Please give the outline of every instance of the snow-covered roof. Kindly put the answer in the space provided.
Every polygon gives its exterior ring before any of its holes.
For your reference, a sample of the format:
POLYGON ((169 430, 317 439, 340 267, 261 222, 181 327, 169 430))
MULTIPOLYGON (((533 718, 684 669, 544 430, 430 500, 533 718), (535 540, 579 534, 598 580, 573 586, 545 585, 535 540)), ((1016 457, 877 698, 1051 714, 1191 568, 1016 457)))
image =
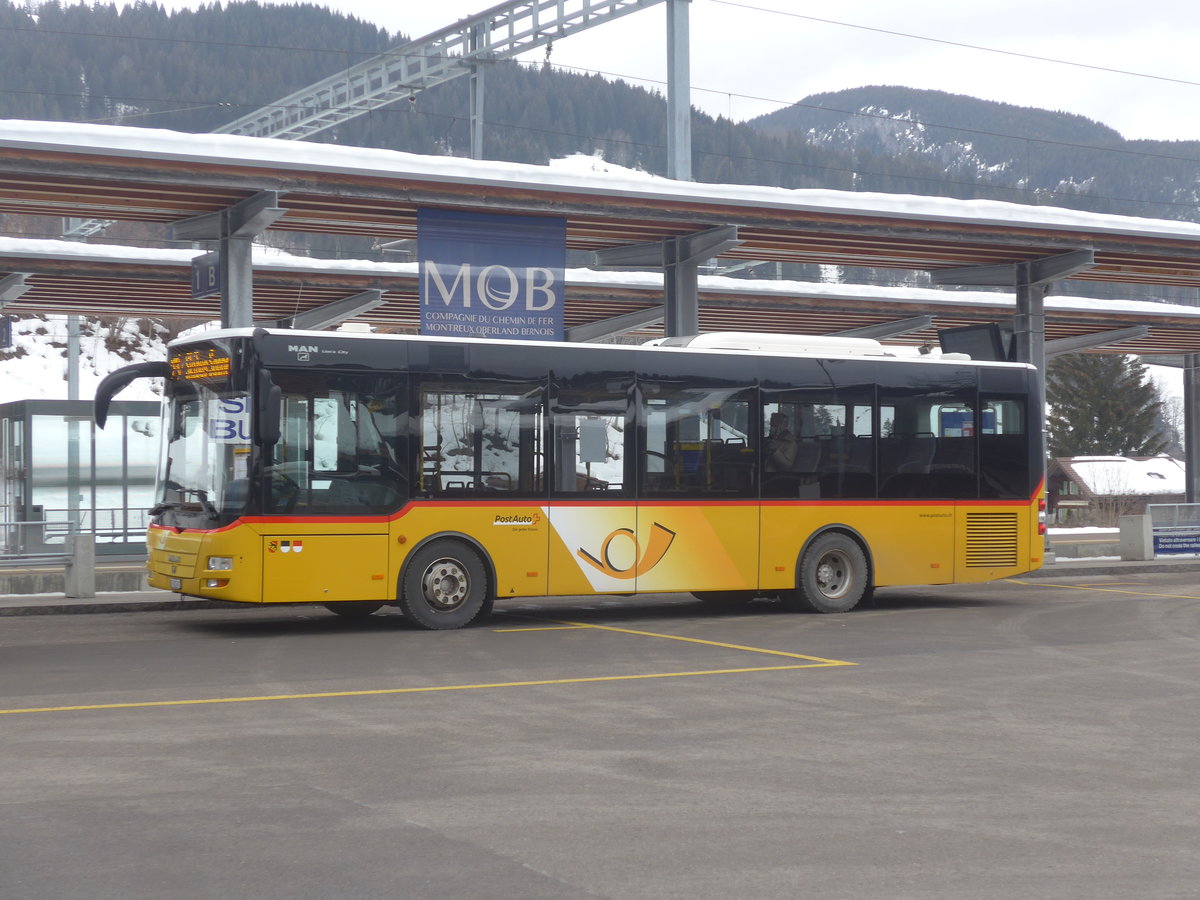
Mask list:
POLYGON ((49 121, 0 120, 0 147, 163 160, 278 170, 436 180, 454 184, 505 186, 517 184, 534 191, 562 192, 669 201, 703 201, 706 205, 753 206, 798 212, 855 213, 885 218, 1051 228, 1082 232, 1195 239, 1200 237, 1200 223, 1121 216, 989 200, 963 200, 913 195, 683 182, 619 167, 580 154, 547 166, 415 154, 381 149, 348 147, 343 145, 218 134, 194 134, 155 129, 49 121))
POLYGON ((1170 494, 1184 494, 1186 490, 1186 472, 1183 462, 1166 455, 1147 458, 1134 458, 1115 456, 1087 456, 1056 460, 1062 467, 1072 472, 1094 496, 1146 496, 1170 494))

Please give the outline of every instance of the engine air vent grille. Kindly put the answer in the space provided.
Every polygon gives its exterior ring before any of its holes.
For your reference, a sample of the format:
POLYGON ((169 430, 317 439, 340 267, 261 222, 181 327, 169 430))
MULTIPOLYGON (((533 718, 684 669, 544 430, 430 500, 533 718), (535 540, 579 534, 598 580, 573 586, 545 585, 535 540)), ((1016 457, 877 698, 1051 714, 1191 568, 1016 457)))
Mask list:
POLYGON ((1016 567, 1018 556, 1018 513, 966 513, 966 567, 1016 567))

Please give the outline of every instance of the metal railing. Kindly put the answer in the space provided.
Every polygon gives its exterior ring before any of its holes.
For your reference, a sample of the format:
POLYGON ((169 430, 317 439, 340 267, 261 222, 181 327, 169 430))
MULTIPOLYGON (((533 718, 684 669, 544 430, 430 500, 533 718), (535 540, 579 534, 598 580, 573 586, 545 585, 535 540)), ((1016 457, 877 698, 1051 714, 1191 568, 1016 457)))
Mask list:
POLYGON ((1190 504, 1146 504, 1146 514, 1150 519, 1154 555, 1191 554, 1200 553, 1200 502, 1190 504))
POLYGON ((86 534, 94 536, 97 548, 144 544, 150 514, 143 508, 87 508, 74 511, 67 509, 49 509, 44 511, 43 518, 32 520, 0 519, 0 562, 56 561, 65 558, 68 537, 73 534, 86 534), (72 511, 76 518, 72 522, 72 511))

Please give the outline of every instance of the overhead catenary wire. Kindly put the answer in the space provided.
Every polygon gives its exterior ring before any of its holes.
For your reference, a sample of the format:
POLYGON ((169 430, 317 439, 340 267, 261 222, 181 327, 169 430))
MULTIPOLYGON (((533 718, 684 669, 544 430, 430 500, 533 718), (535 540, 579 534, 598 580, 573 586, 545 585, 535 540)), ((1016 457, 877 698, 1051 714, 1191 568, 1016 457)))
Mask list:
POLYGON ((1200 82, 1177 78, 1050 57, 922 35, 830 19, 758 6, 734 0, 708 0, 711 3, 850 28, 977 51, 997 54, 1108 73, 1155 80, 1189 86, 1200 87, 1200 82))

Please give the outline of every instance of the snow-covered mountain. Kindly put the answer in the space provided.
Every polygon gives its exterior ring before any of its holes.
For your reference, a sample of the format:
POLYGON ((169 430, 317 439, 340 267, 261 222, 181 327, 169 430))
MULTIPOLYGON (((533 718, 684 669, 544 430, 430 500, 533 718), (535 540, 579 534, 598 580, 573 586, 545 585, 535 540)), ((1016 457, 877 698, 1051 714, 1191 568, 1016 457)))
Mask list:
POLYGON ((1076 207, 1094 211, 1196 221, 1200 199, 1200 141, 1128 141, 1112 128, 1079 115, 1007 104, 938 91, 892 86, 870 86, 810 96, 792 106, 755 119, 750 124, 762 134, 850 155, 858 182, 874 189, 998 198, 1019 202, 1076 207))

